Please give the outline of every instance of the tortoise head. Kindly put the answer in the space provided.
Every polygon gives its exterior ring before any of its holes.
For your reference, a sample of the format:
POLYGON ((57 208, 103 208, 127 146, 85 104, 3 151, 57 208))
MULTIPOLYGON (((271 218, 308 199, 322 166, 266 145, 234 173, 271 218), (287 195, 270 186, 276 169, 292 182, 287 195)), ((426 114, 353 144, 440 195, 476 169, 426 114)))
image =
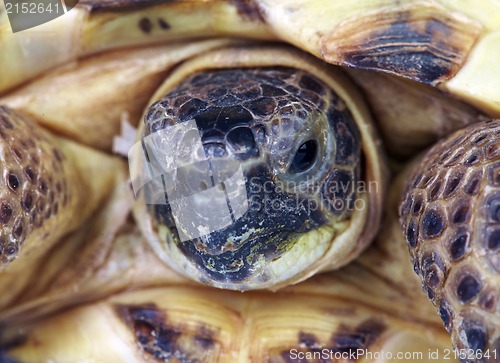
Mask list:
MULTIPOLYGON (((199 70, 184 78, 150 106, 145 115, 141 147, 148 176, 141 184, 152 234, 156 236, 155 245, 161 256, 177 270, 199 281, 219 287, 242 290, 275 286, 297 278, 305 278, 331 250, 333 242, 348 231, 355 212, 362 213, 367 209, 367 186, 362 178, 361 134, 350 110, 342 98, 318 78, 302 70, 280 66, 199 70)), ((352 248, 358 241, 349 241, 352 248)))

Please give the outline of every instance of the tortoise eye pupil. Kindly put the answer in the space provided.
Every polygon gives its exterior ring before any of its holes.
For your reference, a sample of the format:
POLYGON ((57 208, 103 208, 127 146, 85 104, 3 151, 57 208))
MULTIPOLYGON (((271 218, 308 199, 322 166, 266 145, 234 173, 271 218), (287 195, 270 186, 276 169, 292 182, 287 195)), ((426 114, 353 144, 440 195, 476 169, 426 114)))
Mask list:
POLYGON ((314 163, 316 159, 317 153, 317 142, 314 140, 308 140, 301 145, 297 151, 293 159, 290 167, 289 172, 293 173, 297 173, 302 172, 310 168, 314 163))

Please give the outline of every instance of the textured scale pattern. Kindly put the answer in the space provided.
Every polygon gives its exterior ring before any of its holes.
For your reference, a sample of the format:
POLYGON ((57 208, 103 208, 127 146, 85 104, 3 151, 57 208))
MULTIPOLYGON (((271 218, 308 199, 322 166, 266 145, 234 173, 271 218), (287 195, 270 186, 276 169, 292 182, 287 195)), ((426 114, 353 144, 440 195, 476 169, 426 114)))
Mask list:
POLYGON ((0 265, 12 261, 18 254, 26 238, 35 230, 42 227, 45 221, 55 215, 68 201, 67 185, 65 179, 61 177, 64 169, 64 156, 42 132, 21 115, 5 107, 0 106, 0 136, 1 140, 0 157, 0 222, 2 226, 0 233, 0 265))
POLYGON ((345 219, 353 208, 355 188, 340 189, 335 185, 353 185, 360 177, 360 136, 343 101, 315 78, 302 71, 277 67, 267 69, 246 69, 222 70, 201 72, 185 80, 160 101, 149 108, 145 121, 147 135, 177 123, 195 119, 203 134, 201 139, 212 139, 213 147, 206 151, 213 157, 232 155, 237 159, 242 160, 260 156, 262 160, 269 156, 274 173, 279 175, 287 173, 290 167, 290 161, 297 146, 298 135, 305 134, 314 137, 322 132, 311 120, 324 114, 330 119, 334 130, 335 144, 334 170, 322 186, 322 199, 332 212, 345 219), (338 208, 331 201, 336 199, 346 201, 345 208, 338 208), (266 156, 259 155, 265 150, 266 156))
MULTIPOLYGON (((431 149, 410 179, 400 207, 400 217, 416 273, 421 277, 424 289, 438 310, 446 328, 451 334, 455 346, 460 349, 472 349, 477 350, 500 349, 500 152, 500 121, 489 121, 476 124, 461 132, 454 134, 431 149)), ((476 362, 489 362, 486 358, 476 362)))
POLYGON ((266 148, 275 160, 275 167, 281 172, 285 172, 298 134, 312 126, 307 120, 313 114, 332 113, 331 117, 336 119, 335 126, 337 146, 335 163, 353 178, 357 166, 357 157, 359 153, 359 133, 353 126, 344 102, 313 77, 302 71, 276 67, 267 69, 233 69, 201 72, 185 80, 159 102, 149 109, 145 121, 147 135, 179 122, 184 122, 203 115, 203 120, 197 120, 199 128, 206 124, 210 129, 210 137, 216 139, 225 137, 230 148, 236 155, 252 151, 249 147, 250 134, 247 140, 238 140, 242 130, 232 127, 244 125, 251 127, 256 144, 267 143, 266 148))

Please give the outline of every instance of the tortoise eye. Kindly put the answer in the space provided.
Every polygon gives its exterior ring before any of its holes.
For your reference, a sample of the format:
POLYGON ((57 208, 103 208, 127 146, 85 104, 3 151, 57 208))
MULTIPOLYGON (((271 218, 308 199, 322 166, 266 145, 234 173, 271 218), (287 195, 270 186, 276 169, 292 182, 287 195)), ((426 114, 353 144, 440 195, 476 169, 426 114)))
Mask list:
POLYGON ((316 140, 308 140, 301 145, 297 151, 293 159, 289 169, 289 173, 299 173, 304 171, 310 168, 314 163, 316 159, 318 146, 316 140))

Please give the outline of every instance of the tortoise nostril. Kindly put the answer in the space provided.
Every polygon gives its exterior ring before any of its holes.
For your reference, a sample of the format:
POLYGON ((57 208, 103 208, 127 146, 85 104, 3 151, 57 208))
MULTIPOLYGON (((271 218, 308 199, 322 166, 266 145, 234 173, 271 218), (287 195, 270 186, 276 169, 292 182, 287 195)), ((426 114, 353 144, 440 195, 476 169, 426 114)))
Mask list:
POLYGON ((208 143, 203 143, 203 146, 205 151, 205 155, 210 158, 210 157, 215 158, 221 158, 227 156, 227 152, 226 147, 223 143, 219 142, 206 142, 208 143))
POLYGON ((208 188, 207 184, 203 181, 202 180, 199 184, 199 189, 202 191, 204 191, 208 189, 208 188))

